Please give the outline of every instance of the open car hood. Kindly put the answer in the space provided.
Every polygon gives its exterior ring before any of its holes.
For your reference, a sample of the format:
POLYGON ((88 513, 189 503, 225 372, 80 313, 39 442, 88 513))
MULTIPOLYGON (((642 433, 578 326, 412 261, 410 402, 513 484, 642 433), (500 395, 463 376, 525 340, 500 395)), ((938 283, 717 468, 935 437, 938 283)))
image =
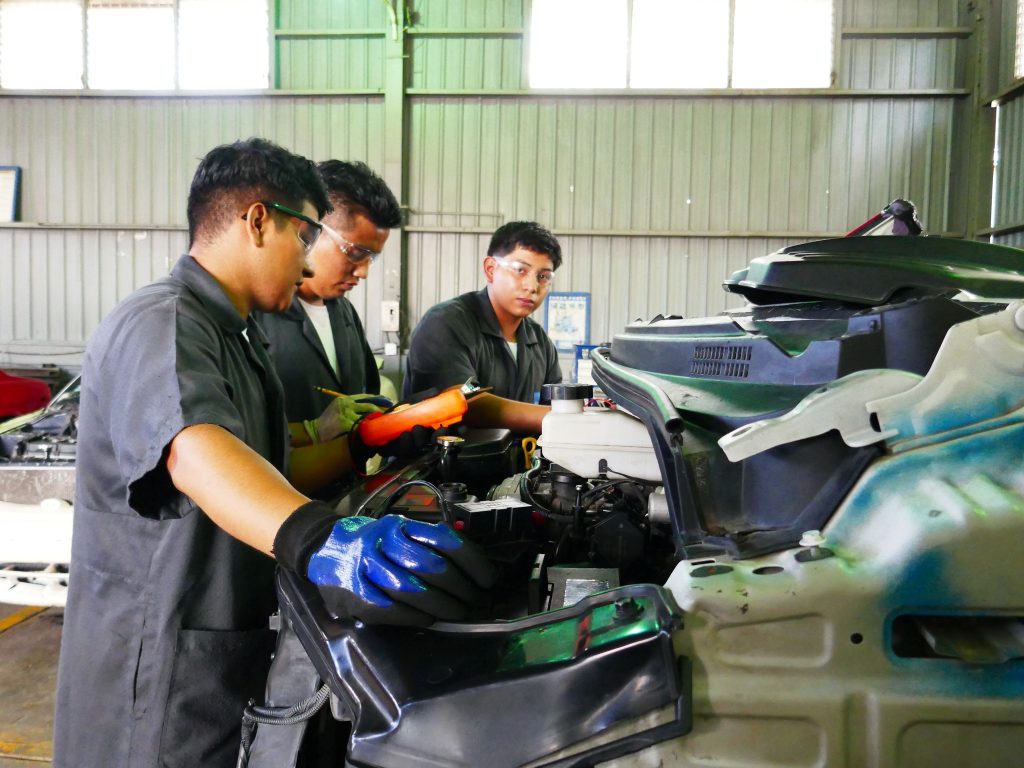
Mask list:
POLYGON ((856 237, 799 244, 757 259, 726 281, 726 287, 757 304, 709 318, 662 317, 633 323, 614 337, 611 348, 592 352, 594 379, 613 400, 644 421, 656 449, 680 555, 724 551, 733 557, 747 558, 795 546, 804 531, 822 528, 866 468, 883 450, 878 444, 850 447, 834 430, 791 442, 736 462, 726 459, 717 442, 735 430, 788 413, 815 391, 855 374, 881 369, 925 377, 951 328, 1004 308, 1008 299, 1024 296, 1021 251, 1012 248, 940 238, 856 237))
POLYGON ((851 237, 822 240, 790 246, 756 259, 724 281, 725 290, 742 295, 754 304, 770 304, 811 299, 828 299, 875 307, 899 297, 965 292, 978 296, 1005 298, 1024 298, 1024 267, 1019 249, 984 243, 936 237, 851 237))

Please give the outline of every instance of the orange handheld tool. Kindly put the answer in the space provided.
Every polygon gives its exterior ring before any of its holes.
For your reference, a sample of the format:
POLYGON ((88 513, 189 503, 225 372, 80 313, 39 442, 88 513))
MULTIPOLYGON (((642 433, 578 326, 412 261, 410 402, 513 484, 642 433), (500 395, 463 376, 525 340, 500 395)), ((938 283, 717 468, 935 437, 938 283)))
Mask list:
POLYGON ((387 413, 368 413, 359 423, 357 427, 359 437, 366 446, 379 446, 390 442, 417 425, 433 428, 447 426, 460 420, 468 407, 464 394, 457 387, 412 405, 401 406, 387 413))

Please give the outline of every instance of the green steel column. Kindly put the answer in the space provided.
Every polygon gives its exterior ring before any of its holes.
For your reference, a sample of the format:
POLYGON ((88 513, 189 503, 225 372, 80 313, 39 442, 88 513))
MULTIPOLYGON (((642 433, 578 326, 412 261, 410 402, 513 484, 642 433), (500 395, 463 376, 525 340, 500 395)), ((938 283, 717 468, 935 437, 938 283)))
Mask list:
MULTIPOLYGON (((405 25, 405 0, 384 0, 387 10, 387 31, 384 44, 385 66, 384 87, 384 164, 382 175, 403 207, 407 205, 406 189, 408 144, 409 140, 406 115, 407 61, 405 25)), ((408 253, 408 237, 404 226, 396 238, 400 251, 399 270, 391 267, 385 269, 382 299, 399 301, 400 310, 402 347, 410 329, 404 326, 407 315, 406 280, 408 253)))
POLYGON ((966 239, 979 239, 978 232, 990 228, 993 202, 993 155, 995 147, 995 111, 992 107, 992 97, 999 89, 999 70, 1000 46, 1003 27, 1002 6, 1008 4, 991 1, 972 3, 962 10, 959 22, 974 29, 962 47, 965 64, 965 85, 971 90, 971 96, 957 105, 952 130, 956 130, 959 155, 952 158, 953 164, 951 184, 962 186, 961 198, 952 198, 951 207, 962 206, 966 239))

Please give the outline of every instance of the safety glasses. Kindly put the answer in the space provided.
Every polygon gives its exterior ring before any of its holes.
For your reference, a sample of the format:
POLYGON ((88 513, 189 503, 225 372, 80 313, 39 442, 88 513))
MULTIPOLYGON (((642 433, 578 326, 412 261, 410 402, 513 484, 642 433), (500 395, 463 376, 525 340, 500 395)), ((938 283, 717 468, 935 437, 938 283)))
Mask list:
POLYGON ((380 252, 369 249, 355 244, 341 236, 339 233, 326 224, 321 224, 322 229, 352 264, 359 264, 369 260, 371 263, 381 255, 380 252))
POLYGON ((554 275, 553 271, 549 270, 541 270, 534 272, 528 264, 515 260, 497 256, 492 256, 496 264, 501 268, 509 272, 521 282, 526 280, 533 274, 538 284, 542 288, 550 288, 553 283, 554 275))
POLYGON ((324 226, 319 222, 302 213, 272 201, 260 201, 263 205, 276 210, 298 220, 297 235, 308 253, 313 248, 324 226))

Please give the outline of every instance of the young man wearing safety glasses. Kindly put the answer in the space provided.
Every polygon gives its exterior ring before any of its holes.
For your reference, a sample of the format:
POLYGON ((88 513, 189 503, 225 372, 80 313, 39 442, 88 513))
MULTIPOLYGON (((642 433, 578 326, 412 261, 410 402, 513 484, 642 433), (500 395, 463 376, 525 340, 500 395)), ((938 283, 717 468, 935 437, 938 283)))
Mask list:
POLYGON ((315 165, 266 140, 251 139, 215 148, 202 159, 193 179, 188 202, 190 247, 166 277, 127 296, 101 323, 89 341, 83 365, 71 563, 59 666, 53 768, 144 766, 231 768, 237 764, 241 713, 248 699, 262 699, 275 639, 269 620, 276 609, 274 567, 289 568, 314 583, 331 613, 372 623, 424 625, 438 618, 457 621, 493 580, 493 568, 473 546, 444 525, 428 525, 396 516, 339 518, 334 508, 307 496, 341 471, 365 462, 369 452, 356 435, 290 451, 282 391, 252 312, 286 311, 307 270, 307 251, 323 238, 319 219, 331 206, 315 165))
POLYGON ((381 405, 358 396, 379 394, 380 380, 375 361, 356 310, 345 296, 366 278, 388 239, 391 230, 401 224, 401 207, 384 181, 364 163, 329 160, 317 165, 334 209, 322 221, 323 233, 308 255, 313 275, 304 279, 289 307, 282 313, 258 313, 257 319, 270 341, 269 353, 285 389, 285 406, 295 445, 329 440, 347 429, 350 421, 368 410, 377 410, 381 405), (343 401, 317 388, 332 390, 350 396, 343 401))
POLYGON ((412 335, 403 390, 405 396, 428 389, 443 389, 474 376, 482 387, 492 387, 491 398, 484 398, 469 415, 466 421, 490 425, 500 424, 521 431, 538 432, 540 420, 547 409, 531 405, 512 407, 511 400, 523 405, 536 403, 543 384, 560 382, 562 378, 556 348, 542 327, 529 316, 542 306, 563 258, 559 242, 547 229, 534 222, 518 221, 503 225, 493 234, 482 266, 487 285, 481 291, 467 293, 434 306, 423 317, 412 335))

